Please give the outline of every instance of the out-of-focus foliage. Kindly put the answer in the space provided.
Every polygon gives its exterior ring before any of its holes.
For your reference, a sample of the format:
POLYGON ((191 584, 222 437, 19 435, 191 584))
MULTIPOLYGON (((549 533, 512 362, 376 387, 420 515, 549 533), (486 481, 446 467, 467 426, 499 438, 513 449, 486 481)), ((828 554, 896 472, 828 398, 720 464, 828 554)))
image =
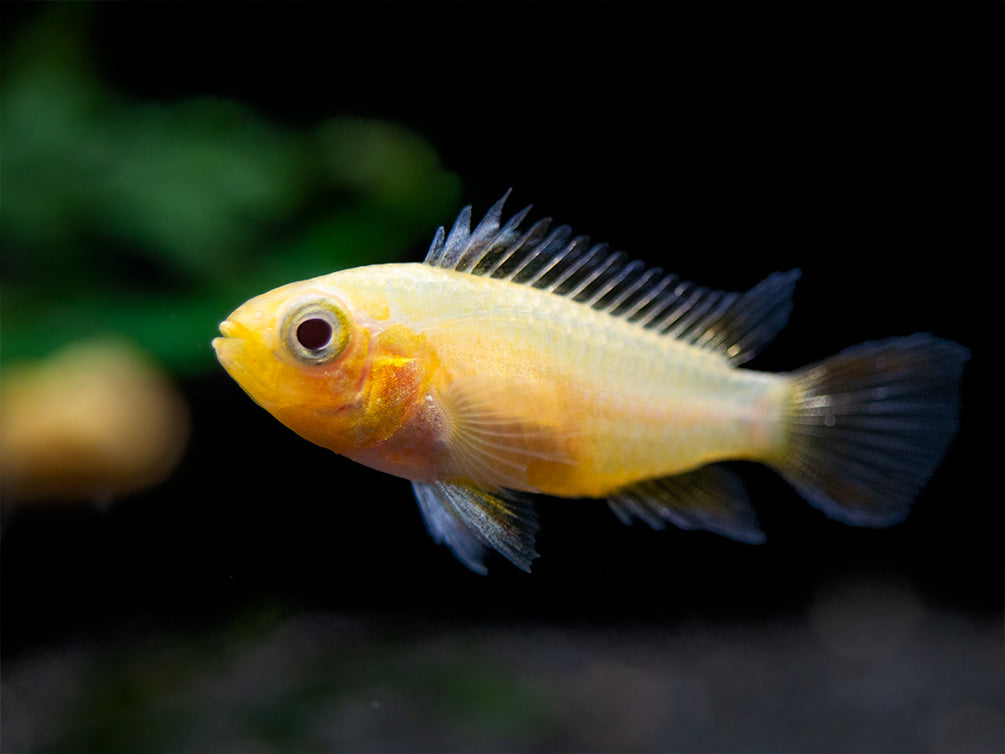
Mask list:
POLYGON ((213 366, 210 340, 219 321, 241 301, 276 285, 357 264, 398 258, 418 247, 457 200, 458 184, 425 141, 401 127, 383 122, 338 117, 307 131, 293 131, 264 121, 243 105, 206 96, 177 102, 133 102, 105 87, 92 67, 86 28, 87 8, 51 5, 26 23, 4 51, 0 104, 2 147, 2 200, 3 362, 26 356, 41 356, 68 342, 109 332, 128 337, 177 372, 193 373, 213 366))
MULTIPOLYGON (((497 750, 499 740, 513 746, 549 736, 544 697, 534 683, 457 632, 444 641, 386 632, 324 617, 289 617, 282 605, 253 606, 211 635, 189 634, 151 639, 140 653, 118 647, 98 648, 81 663, 79 676, 65 677, 67 685, 58 693, 67 705, 43 727, 32 724, 10 736, 29 750, 90 752, 125 751, 198 751, 301 752, 385 750, 497 750), (248 662, 255 664, 252 676, 247 675, 248 662), (86 685, 87 693, 80 693, 78 681, 86 685)), ((15 685, 10 705, 17 710, 31 698, 15 685)))
POLYGON ((411 623, 399 617, 297 612, 278 602, 255 603, 208 630, 147 633, 129 641, 77 642, 21 657, 4 667, 6 738, 14 751, 77 752, 355 752, 665 752, 836 751, 999 752, 1001 652, 986 652, 987 672, 974 672, 974 647, 998 646, 1002 620, 976 621, 920 603, 908 582, 882 578, 826 584, 815 597, 813 616, 747 621, 673 621, 656 625, 616 623, 605 629, 565 624, 550 627, 521 621, 489 626, 450 618, 411 623), (876 654, 845 654, 849 636, 861 638, 876 654), (807 698, 822 712, 799 714, 793 704, 807 698), (840 627, 853 628, 835 645, 829 640, 840 627), (931 710, 926 724, 919 724, 918 709, 931 710))

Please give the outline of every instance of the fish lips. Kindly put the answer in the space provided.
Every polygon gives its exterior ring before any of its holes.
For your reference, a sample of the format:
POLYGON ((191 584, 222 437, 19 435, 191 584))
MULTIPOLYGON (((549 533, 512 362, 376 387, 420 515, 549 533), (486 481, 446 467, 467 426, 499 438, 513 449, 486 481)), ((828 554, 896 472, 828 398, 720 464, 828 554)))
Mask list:
POLYGON ((242 327, 226 319, 220 326, 221 337, 217 337, 212 340, 212 346, 220 363, 232 378, 250 395, 257 400, 261 387, 261 381, 254 370, 249 367, 249 356, 246 338, 239 337, 242 327))
POLYGON ((244 349, 244 339, 238 336, 239 327, 228 319, 220 324, 219 329, 222 337, 217 337, 212 340, 211 344, 221 364, 230 371, 230 367, 240 356, 244 349))

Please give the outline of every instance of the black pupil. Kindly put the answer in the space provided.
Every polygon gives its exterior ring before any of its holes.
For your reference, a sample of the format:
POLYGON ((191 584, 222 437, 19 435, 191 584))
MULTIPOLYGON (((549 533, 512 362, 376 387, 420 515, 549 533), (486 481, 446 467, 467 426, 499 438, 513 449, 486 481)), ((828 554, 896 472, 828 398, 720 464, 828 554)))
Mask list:
POLYGON ((296 331, 297 339, 302 346, 309 350, 317 350, 323 348, 329 344, 332 336, 332 325, 324 319, 316 318, 306 320, 298 326, 296 331))

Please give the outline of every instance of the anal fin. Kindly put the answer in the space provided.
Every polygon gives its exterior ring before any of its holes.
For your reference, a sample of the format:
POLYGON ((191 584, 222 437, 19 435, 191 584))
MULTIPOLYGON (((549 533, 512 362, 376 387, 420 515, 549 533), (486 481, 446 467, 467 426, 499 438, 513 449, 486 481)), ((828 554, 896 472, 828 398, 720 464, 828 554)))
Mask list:
POLYGON ((623 523, 629 523, 636 518, 656 529, 663 529, 668 522, 684 529, 699 529, 709 531, 751 544, 761 544, 765 538, 758 524, 756 514, 750 505, 744 485, 736 475, 719 466, 713 465, 675 476, 645 481, 622 490, 608 498, 608 504, 623 523))
POLYGON ((461 562, 474 572, 484 575, 488 572, 484 561, 488 550, 494 549, 523 571, 529 572, 531 562, 537 555, 534 545, 534 539, 539 527, 533 505, 528 499, 509 492, 490 492, 471 485, 439 482, 413 482, 413 489, 429 533, 436 542, 447 546, 461 562))

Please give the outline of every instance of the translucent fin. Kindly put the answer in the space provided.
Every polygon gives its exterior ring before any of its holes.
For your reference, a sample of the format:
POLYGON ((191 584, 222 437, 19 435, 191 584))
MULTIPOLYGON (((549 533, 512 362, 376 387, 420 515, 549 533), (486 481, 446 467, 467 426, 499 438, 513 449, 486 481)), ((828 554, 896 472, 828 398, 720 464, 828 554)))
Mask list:
POLYGON ((758 524, 756 514, 749 504, 746 490, 737 476, 720 466, 708 466, 681 475, 643 482, 623 490, 608 499, 608 504, 622 522, 629 523, 635 517, 655 529, 663 529, 668 522, 684 529, 702 529, 752 544, 762 543, 765 538, 758 524))
POLYGON ((698 286, 629 258, 624 252, 611 252, 606 244, 591 244, 586 236, 573 237, 567 225, 549 231, 551 219, 540 220, 524 232, 519 227, 531 209, 529 205, 503 224, 502 212, 509 190, 471 231, 471 206, 463 208, 449 234, 439 227, 425 259, 427 264, 523 284, 560 295, 700 347, 719 352, 736 364, 750 359, 785 326, 790 312, 792 292, 800 271, 776 273, 745 294, 716 291, 698 286))
POLYGON ((502 208, 511 191, 507 191, 505 195, 493 206, 472 233, 470 229, 471 207, 467 205, 459 214, 449 234, 445 235, 442 227, 437 230, 424 261, 433 266, 466 271, 473 267, 475 263, 486 255, 500 248, 512 245, 516 238, 516 229, 530 210, 530 206, 511 218, 504 226, 500 227, 502 208))
POLYGON ((788 416, 788 436, 782 459, 773 465, 815 506, 831 517, 852 525, 880 527, 897 523, 907 515, 910 505, 937 468, 958 427, 959 383, 969 351, 960 345, 925 334, 862 344, 793 374, 791 405, 788 416))
POLYGON ((531 501, 508 492, 491 493, 473 486, 437 482, 427 483, 413 482, 413 489, 428 530, 435 542, 446 545, 462 563, 474 572, 485 575, 487 571, 484 561, 488 550, 494 549, 523 571, 529 572, 531 563, 537 555, 534 545, 534 539, 539 527, 531 501))
POLYGON ((455 380, 443 396, 444 413, 447 423, 447 441, 458 475, 485 488, 535 489, 530 479, 532 464, 570 464, 566 442, 572 436, 563 427, 564 421, 554 385, 530 384, 489 377, 470 377, 455 380))

